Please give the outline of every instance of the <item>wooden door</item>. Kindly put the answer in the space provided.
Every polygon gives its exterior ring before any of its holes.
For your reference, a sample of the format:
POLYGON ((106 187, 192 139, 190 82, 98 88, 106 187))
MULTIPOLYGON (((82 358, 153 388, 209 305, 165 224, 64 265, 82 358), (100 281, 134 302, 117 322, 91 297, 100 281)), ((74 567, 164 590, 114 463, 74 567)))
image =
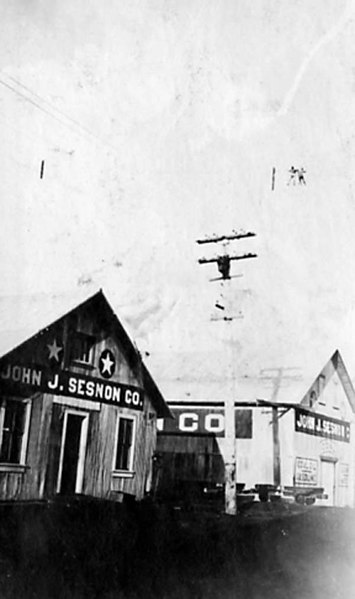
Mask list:
POLYGON ((70 411, 66 411, 64 417, 60 461, 57 490, 60 494, 68 495, 76 493, 81 493, 82 489, 86 448, 88 417, 88 413, 70 411))
POLYGON ((328 496, 327 499, 323 500, 323 505, 327 505, 331 506, 335 505, 335 462, 325 460, 321 460, 321 485, 324 489, 324 493, 328 496))

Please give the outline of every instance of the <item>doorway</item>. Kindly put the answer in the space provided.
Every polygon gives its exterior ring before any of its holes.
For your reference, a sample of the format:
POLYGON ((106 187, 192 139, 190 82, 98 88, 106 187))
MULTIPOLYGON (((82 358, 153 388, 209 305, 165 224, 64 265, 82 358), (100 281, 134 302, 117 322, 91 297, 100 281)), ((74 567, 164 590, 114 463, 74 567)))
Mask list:
POLYGON ((88 413, 71 410, 65 410, 64 415, 59 466, 57 488, 57 492, 64 495, 69 495, 82 492, 85 459, 88 423, 88 413))
POLYGON ((322 505, 335 506, 335 465, 336 467, 335 461, 331 460, 321 459, 321 485, 324 489, 324 493, 327 495, 327 499, 322 500, 322 505))

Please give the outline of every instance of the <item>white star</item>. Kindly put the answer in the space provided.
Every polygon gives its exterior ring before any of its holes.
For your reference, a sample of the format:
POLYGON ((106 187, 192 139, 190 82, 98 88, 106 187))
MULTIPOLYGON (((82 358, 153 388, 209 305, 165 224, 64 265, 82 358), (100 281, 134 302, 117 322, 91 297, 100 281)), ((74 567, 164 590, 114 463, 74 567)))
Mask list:
POLYGON ((49 357, 47 358, 51 359, 54 358, 55 360, 59 362, 59 351, 60 353, 63 349, 63 347, 58 346, 55 338, 54 341, 53 340, 52 344, 47 344, 47 346, 49 350, 49 357))
POLYGON ((105 357, 101 357, 101 359, 103 366, 102 370, 102 374, 106 372, 110 375, 111 375, 111 367, 112 367, 114 363, 110 358, 109 354, 106 354, 108 355, 104 358, 105 357))

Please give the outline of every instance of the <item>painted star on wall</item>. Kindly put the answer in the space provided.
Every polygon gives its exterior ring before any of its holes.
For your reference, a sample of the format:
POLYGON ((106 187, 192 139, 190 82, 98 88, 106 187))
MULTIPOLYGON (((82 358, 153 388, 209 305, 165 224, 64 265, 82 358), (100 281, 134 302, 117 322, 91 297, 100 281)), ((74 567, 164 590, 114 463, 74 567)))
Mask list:
POLYGON ((51 361, 51 359, 55 359, 58 363, 60 359, 59 356, 59 354, 63 349, 64 348, 58 345, 55 338, 51 344, 47 344, 47 346, 49 350, 49 355, 48 357, 51 361))
POLYGON ((101 355, 100 358, 99 363, 99 367, 101 375, 105 378, 110 378, 112 375, 114 371, 115 367, 115 360, 114 356, 110 350, 104 350, 101 355))

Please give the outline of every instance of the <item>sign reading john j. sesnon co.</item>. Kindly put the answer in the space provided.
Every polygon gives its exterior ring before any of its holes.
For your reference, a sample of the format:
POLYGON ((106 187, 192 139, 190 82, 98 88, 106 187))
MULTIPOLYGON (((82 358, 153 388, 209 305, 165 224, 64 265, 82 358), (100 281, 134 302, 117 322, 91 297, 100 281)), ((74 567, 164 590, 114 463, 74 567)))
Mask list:
POLYGON ((295 430, 298 432, 332 439, 349 443, 350 441, 350 423, 348 422, 323 415, 309 412, 300 408, 295 408, 295 430))
POLYGON ((31 393, 40 392, 102 402, 141 410, 143 406, 143 391, 136 387, 115 382, 61 370, 51 371, 41 367, 6 364, 0 370, 0 391, 4 393, 26 395, 31 393))

